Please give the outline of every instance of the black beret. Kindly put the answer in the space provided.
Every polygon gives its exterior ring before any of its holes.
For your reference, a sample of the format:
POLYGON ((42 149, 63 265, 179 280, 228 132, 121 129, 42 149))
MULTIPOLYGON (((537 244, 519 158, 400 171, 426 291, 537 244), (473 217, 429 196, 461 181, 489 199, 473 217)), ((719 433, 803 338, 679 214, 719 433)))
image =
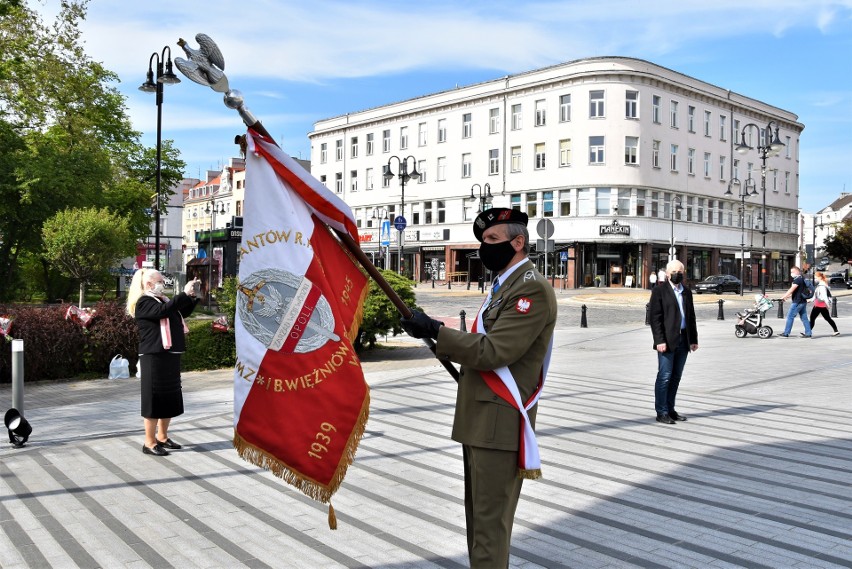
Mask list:
POLYGON ((490 208, 478 215, 474 222, 473 230, 477 240, 482 242, 482 236, 485 230, 493 226, 500 224, 504 224, 515 223, 527 226, 528 222, 528 215, 518 210, 505 208, 490 208))

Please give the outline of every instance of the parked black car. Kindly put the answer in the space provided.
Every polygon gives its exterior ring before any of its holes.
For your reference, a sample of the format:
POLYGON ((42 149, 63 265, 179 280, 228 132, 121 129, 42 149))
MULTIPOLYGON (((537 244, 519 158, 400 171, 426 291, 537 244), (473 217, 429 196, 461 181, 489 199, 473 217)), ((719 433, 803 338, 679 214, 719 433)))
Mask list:
POLYGON ((834 272, 829 275, 828 280, 828 284, 830 287, 837 286, 847 286, 847 282, 845 277, 843 273, 839 272, 834 272))
POLYGON ((741 281, 737 278, 731 275, 711 275, 695 285, 695 291, 697 294, 710 293, 722 294, 724 292, 733 292, 739 294, 741 290, 741 281))

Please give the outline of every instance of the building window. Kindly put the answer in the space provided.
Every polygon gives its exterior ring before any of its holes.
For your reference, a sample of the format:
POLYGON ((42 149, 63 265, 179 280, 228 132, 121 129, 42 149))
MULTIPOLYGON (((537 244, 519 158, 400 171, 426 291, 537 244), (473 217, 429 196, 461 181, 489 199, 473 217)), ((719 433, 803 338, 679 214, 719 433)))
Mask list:
POLYGON ((688 131, 691 133, 695 133, 695 107, 690 105, 688 108, 688 131))
POLYGON ((611 191, 610 188, 597 188, 596 201, 596 215, 603 216, 610 215, 611 211, 610 198, 611 191))
POLYGON ((639 92, 637 91, 628 90, 626 93, 626 104, 625 117, 631 119, 638 119, 638 104, 639 92))
POLYGON ((546 100, 536 100, 535 103, 535 126, 546 126, 546 100))
POLYGON ((655 218, 659 217, 659 192, 651 192, 651 217, 655 218))
POLYGON ((737 178, 735 179, 739 179, 739 160, 734 158, 733 163, 732 179, 737 178))
POLYGON ((727 129, 726 116, 721 114, 719 118, 720 136, 720 141, 727 141, 727 129))
POLYGON ((670 126, 673 128, 678 128, 678 102, 673 100, 670 103, 670 126))
POLYGON ((382 166, 382 188, 389 188, 390 186, 390 182, 389 178, 385 175, 389 172, 390 169, 389 166, 386 164, 382 166))
POLYGON ((693 217, 694 205, 695 198, 692 196, 687 196, 686 205, 685 212, 686 210, 686 221, 689 222, 693 221, 693 217))
POLYGON ((740 142, 740 134, 739 130, 740 126, 740 121, 734 118, 733 123, 733 139, 734 145, 738 145, 740 142))
POLYGON ((320 181, 325 187, 329 187, 327 185, 327 176, 325 175, 321 175, 320 177, 320 181))
POLYGON ((374 170, 373 168, 367 168, 365 174, 365 189, 369 191, 370 190, 374 189, 374 178, 373 174, 374 170))
POLYGON ((700 224, 704 222, 706 203, 706 198, 698 198, 697 216, 697 220, 700 224))
POLYGON ((366 135, 366 156, 372 156, 374 152, 374 136, 373 132, 366 135))
POLYGON ((711 153, 704 153, 704 177, 709 178, 711 173, 711 153))
POLYGON ((471 157, 470 153, 462 154, 462 178, 467 178, 471 177, 472 173, 471 157))
POLYGON ((790 193, 790 173, 791 172, 787 171, 785 172, 785 176, 784 183, 785 193, 788 194, 790 193))
POLYGON ((335 174, 335 190, 338 194, 343 192, 343 176, 342 172, 339 172, 335 174))
POLYGON ((637 189, 636 210, 636 217, 645 217, 645 206, 646 190, 642 189, 637 189))
POLYGON ((391 130, 383 130, 383 153, 387 153, 390 152, 391 134, 391 130))
POLYGON ((462 115, 462 138, 465 139, 472 137, 472 117, 471 113, 466 113, 462 115))
POLYGON ((660 96, 654 95, 652 98, 652 122, 656 124, 660 124, 661 120, 660 112, 661 98, 660 96))
POLYGON ((578 188, 578 197, 577 204, 578 202, 577 215, 580 216, 591 216, 595 214, 595 211, 593 197, 593 188, 578 188))
POLYGON ((320 163, 324 165, 327 161, 327 143, 322 143, 320 146, 320 163))
POLYGON ((433 224, 433 220, 432 201, 425 201, 423 204, 424 224, 433 224))
POLYGON ((654 140, 652 144, 652 168, 658 168, 660 167, 659 163, 660 141, 654 140))
POLYGON ((590 102, 590 111, 589 118, 605 118, 604 90, 594 90, 589 92, 590 102))
POLYGON ((494 175, 499 174, 499 149, 490 149, 489 152, 489 175, 494 175))
POLYGON ((446 142, 447 138, 446 125, 446 119, 438 119, 438 143, 446 142))
POLYGON ((422 184, 426 183, 427 175, 426 160, 419 160, 417 166, 419 174, 418 184, 422 184))
POLYGON ((418 146, 422 147, 426 146, 427 140, 427 126, 425 122, 423 123, 419 123, 418 128, 418 146))
POLYGON ((688 165, 687 171, 689 175, 694 175, 695 171, 694 167, 696 150, 693 148, 688 148, 688 161, 687 165, 688 165))
POLYGON ((571 166, 571 139, 564 139, 559 141, 559 166, 562 167, 571 166))
POLYGON ((350 189, 353 193, 358 191, 358 181, 357 170, 351 170, 350 173, 350 189))
POLYGON ((490 134, 496 134, 500 132, 500 111, 499 107, 490 109, 489 114, 489 130, 490 134))
POLYGON ((786 136, 785 154, 785 158, 789 159, 790 157, 791 159, 791 138, 790 136, 786 136))
POLYGON ((712 117, 710 111, 704 111, 704 136, 709 137, 711 136, 711 121, 712 117))
POLYGON ((343 158, 343 141, 344 140, 340 139, 336 141, 336 161, 341 161, 343 158))
POLYGON ((531 192, 526 194, 526 204, 527 214, 529 218, 537 217, 538 213, 537 200, 537 192, 531 192))
POLYGON ((542 193, 542 217, 554 217, 554 212, 553 191, 546 191, 542 193))
POLYGON ((560 96, 560 122, 569 122, 571 119, 571 94, 567 94, 560 96))
POLYGON ((521 211, 521 194, 510 194, 510 208, 514 210, 521 211))
POLYGON ((571 215, 571 194, 570 190, 560 190, 559 195, 559 206, 560 216, 566 217, 571 215))
POLYGON ((626 215, 630 215, 631 189, 618 189, 617 202, 617 210, 614 214, 626 215))
POLYGON ((436 181, 445 181, 446 157, 439 157, 437 160, 437 174, 436 181))
POLYGON ((521 172, 521 158, 522 160, 521 148, 520 146, 516 146, 511 148, 511 172, 521 172))
POLYGON ((546 162, 545 143, 538 143, 534 145, 534 150, 535 164, 534 169, 539 170, 544 170, 546 166, 546 162))
POLYGON ((638 158, 637 159, 638 147, 638 137, 627 136, 625 139, 625 164, 633 165, 637 164, 638 158))
POLYGON ((437 223, 445 223, 446 219, 445 218, 445 201, 441 200, 436 200, 437 218, 437 223))
POLYGON ((351 137, 350 142, 351 158, 358 158, 359 149, 358 146, 358 138, 357 136, 351 137))
POLYGON ((605 159, 604 144, 605 140, 605 136, 589 136, 589 164, 605 164, 605 159))
POLYGON ((719 161, 719 180, 726 180, 726 175, 725 171, 726 167, 726 156, 720 154, 719 161))
POLYGON ((670 165, 670 169, 673 173, 678 171, 678 165, 677 161, 678 155, 678 145, 672 144, 671 146, 670 165))
POLYGON ((361 208, 356 208, 353 213, 354 218, 355 216, 356 227, 361 228, 362 226, 362 220, 363 216, 361 208))
POLYGON ((408 127, 400 127, 400 139, 399 146, 400 150, 404 150, 408 148, 408 127))
POLYGON ((516 104, 511 106, 512 113, 512 117, 511 122, 512 126, 512 130, 520 130, 522 127, 522 108, 521 104, 516 104))

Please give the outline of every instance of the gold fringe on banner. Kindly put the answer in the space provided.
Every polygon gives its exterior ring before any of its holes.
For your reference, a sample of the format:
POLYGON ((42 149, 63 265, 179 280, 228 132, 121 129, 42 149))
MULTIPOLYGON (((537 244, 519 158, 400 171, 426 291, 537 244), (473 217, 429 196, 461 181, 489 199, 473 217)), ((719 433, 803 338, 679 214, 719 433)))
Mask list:
MULTIPOLYGON (((238 433, 234 431, 233 445, 240 457, 250 463, 269 471, 311 498, 324 503, 329 503, 332 496, 340 486, 348 468, 354 460, 358 445, 364 433, 369 415, 369 386, 366 393, 358 419, 346 444, 339 463, 334 475, 328 485, 324 485, 292 469, 278 458, 244 440, 238 433)), ((329 525, 331 529, 336 529, 336 516, 330 507, 329 518, 329 525)))
POLYGON ((519 477, 523 479, 538 479, 542 478, 542 474, 541 469, 519 469, 519 477))

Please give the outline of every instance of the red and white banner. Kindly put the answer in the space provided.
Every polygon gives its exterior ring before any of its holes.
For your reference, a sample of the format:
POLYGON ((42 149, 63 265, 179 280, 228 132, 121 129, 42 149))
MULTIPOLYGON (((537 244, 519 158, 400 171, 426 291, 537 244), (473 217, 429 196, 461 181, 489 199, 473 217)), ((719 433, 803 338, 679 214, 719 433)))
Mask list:
POLYGON ((328 227, 350 234, 357 244, 358 234, 350 208, 273 143, 249 128, 247 140, 243 238, 240 246, 239 284, 235 325, 237 353, 234 394, 235 448, 245 460, 268 469, 314 499, 327 503, 342 481, 367 424, 370 393, 352 343, 359 326, 368 287, 367 278, 328 227))

